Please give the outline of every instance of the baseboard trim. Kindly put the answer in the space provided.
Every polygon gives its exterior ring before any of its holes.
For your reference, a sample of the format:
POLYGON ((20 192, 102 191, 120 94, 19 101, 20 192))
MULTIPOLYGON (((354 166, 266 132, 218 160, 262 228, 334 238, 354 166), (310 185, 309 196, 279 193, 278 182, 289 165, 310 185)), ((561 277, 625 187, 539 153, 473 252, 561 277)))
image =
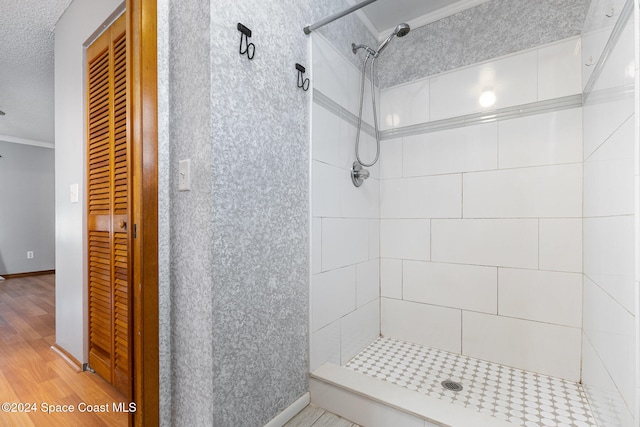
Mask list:
POLYGON ((263 427, 281 427, 289 421, 305 408, 310 402, 310 393, 308 392, 301 397, 274 418, 268 423, 263 427))
POLYGON ((54 343, 50 348, 56 353, 70 366, 78 373, 82 372, 82 364, 78 360, 65 350, 56 343, 54 343))
POLYGON ((5 274, 3 275, 4 279, 22 278, 24 277, 37 276, 42 275, 55 274, 55 270, 45 270, 43 271, 27 272, 23 273, 9 274, 5 274))

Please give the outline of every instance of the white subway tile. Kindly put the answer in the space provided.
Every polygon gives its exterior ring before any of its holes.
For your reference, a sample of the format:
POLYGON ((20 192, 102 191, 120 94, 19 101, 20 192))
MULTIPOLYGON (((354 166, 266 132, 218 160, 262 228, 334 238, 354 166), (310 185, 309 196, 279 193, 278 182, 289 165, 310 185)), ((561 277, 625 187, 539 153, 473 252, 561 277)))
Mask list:
POLYGON ((580 380, 580 358, 581 332, 579 328, 574 328, 472 312, 463 311, 462 338, 462 344, 463 354, 473 357, 565 379, 576 382, 580 380))
POLYGON ((311 273, 316 274, 321 272, 322 235, 322 222, 321 218, 312 218, 311 243, 311 273))
POLYGON ((385 298, 381 300, 381 332, 383 336, 394 338, 437 348, 454 353, 461 353, 461 346, 460 337, 461 319, 460 310, 385 298))
POLYGON ((429 220, 409 219, 383 219, 381 222, 380 242, 381 246, 381 257, 386 258, 408 259, 421 260, 429 260, 430 254, 429 242, 430 234, 430 225, 429 220))
POLYGON ((498 315, 580 328, 582 324, 582 274, 533 270, 499 268, 498 273, 498 315))
POLYGON ((405 300, 435 305, 497 314, 497 272, 495 267, 489 267, 414 261, 403 261, 403 299, 405 300))
POLYGON ((320 329, 311 333, 310 366, 310 372, 311 372, 323 364, 328 362, 340 365, 340 321, 336 321, 320 329))
POLYGON ((574 37, 569 40, 549 45, 538 49, 538 101, 578 94, 582 93, 581 74, 582 69, 581 38, 574 37))
POLYGON ((582 36, 582 84, 584 89, 588 83, 594 70, 594 66, 598 61, 603 50, 609 38, 612 27, 604 29, 584 28, 582 36))
POLYGON ((439 75, 431 78, 430 87, 430 120, 436 120, 506 107, 534 102, 537 100, 537 52, 529 51, 482 64, 439 75), (492 91, 496 98, 495 104, 488 107, 482 107, 479 102, 480 96, 487 91, 492 91))
POLYGON ((339 217, 341 212, 340 201, 340 188, 344 185, 344 181, 341 176, 347 172, 339 168, 314 160, 312 164, 312 213, 314 217, 339 217))
POLYGON ((628 119, 633 115, 635 107, 633 93, 626 93, 614 93, 593 95, 589 97, 583 107, 584 125, 583 136, 584 134, 584 154, 585 160, 628 119))
POLYGON ((498 122, 499 156, 499 168, 510 168, 559 164, 566 163, 576 163, 582 161, 582 108, 575 108, 567 110, 558 111, 502 121, 498 122))
POLYGON ((342 119, 318 104, 313 103, 311 115, 312 123, 312 159, 336 166, 341 166, 341 155, 340 134, 342 123, 342 119))
POLYGON ((403 261, 398 259, 391 259, 381 258, 380 262, 381 269, 380 273, 381 277, 381 296, 398 299, 402 299, 403 293, 403 261))
POLYGON ((429 122, 429 79, 423 79, 411 83, 393 87, 381 91, 381 123, 384 123, 384 129, 397 128, 429 122))
POLYGON ((352 358, 380 336, 380 310, 379 299, 376 299, 350 313, 341 319, 341 336, 340 340, 341 344, 341 365, 345 364, 352 358))
POLYGON ((539 226, 539 268, 543 270, 549 270, 582 273, 582 218, 573 218, 571 219, 540 219, 539 226))
POLYGON ((462 177, 459 173, 454 175, 442 175, 427 177, 382 180, 380 188, 381 207, 380 212, 382 218, 460 218, 462 214, 462 177))
POLYGON ((379 218, 380 214, 380 180, 373 178, 369 178, 359 187, 354 187, 351 177, 350 172, 346 170, 340 170, 339 179, 339 186, 334 187, 333 192, 340 192, 340 207, 341 217, 354 218, 379 218))
POLYGON ((381 179, 398 178, 402 177, 403 159, 403 147, 402 138, 398 138, 394 139, 381 141, 380 172, 381 179))
POLYGON ((369 259, 369 224, 367 219, 361 219, 323 218, 322 227, 322 270, 326 271, 366 261, 369 259))
POLYGON ((494 266, 500 266, 526 268, 538 268, 538 221, 534 219, 466 219, 462 220, 434 219, 432 223, 431 236, 431 260, 435 262, 442 262, 494 266))
POLYGON ((349 79, 345 77, 350 74, 352 65, 345 60, 332 46, 320 37, 313 37, 312 44, 313 53, 312 54, 313 82, 314 90, 318 90, 345 108, 349 107, 349 98, 347 95, 355 86, 349 86, 349 79))
POLYGON ((634 144, 635 140, 634 129, 634 119, 630 118, 584 162, 584 183, 585 189, 584 212, 585 217, 630 214, 634 214, 634 144))
POLYGON ((405 177, 497 169, 497 132, 498 124, 490 123, 404 137, 403 142, 403 173, 405 177))
POLYGON ((635 49, 636 37, 634 34, 634 20, 629 18, 617 42, 607 58, 594 88, 595 91, 612 88, 620 88, 634 84, 635 76, 635 49))
POLYGON ((522 218, 545 217, 580 217, 582 213, 582 164, 569 164, 563 165, 536 167, 464 174, 464 200, 463 205, 465 218, 522 218))
POLYGON ((635 380, 634 376, 629 374, 635 370, 635 318, 628 309, 622 306, 588 278, 585 278, 585 303, 584 331, 607 370, 620 391, 628 406, 633 408, 635 380))
POLYGON ((356 265, 357 273, 357 307, 361 307, 371 301, 379 298, 380 294, 380 262, 378 258, 370 261, 356 265))
POLYGON ((375 259, 380 257, 380 219, 369 219, 369 259, 375 259))
POLYGON ((355 266, 343 268, 312 276, 311 287, 311 330, 316 331, 333 322, 350 312, 356 309, 356 270, 355 266))
POLYGON ((620 304, 627 308, 632 313, 635 309, 634 273, 635 264, 634 215, 611 217, 585 218, 583 222, 584 232, 584 274, 597 284, 616 300, 620 304))
POLYGON ((598 354, 592 346, 587 336, 583 335, 582 358, 582 383, 586 394, 590 402, 594 418, 598 426, 607 426, 612 425, 634 427, 633 416, 624 400, 620 392, 603 363, 598 354))

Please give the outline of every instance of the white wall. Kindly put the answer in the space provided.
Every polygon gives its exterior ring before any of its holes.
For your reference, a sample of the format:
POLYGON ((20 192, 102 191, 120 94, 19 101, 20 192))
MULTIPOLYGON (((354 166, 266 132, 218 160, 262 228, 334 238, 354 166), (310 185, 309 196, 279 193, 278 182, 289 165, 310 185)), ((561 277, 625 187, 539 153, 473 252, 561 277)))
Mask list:
MULTIPOLYGON (((357 116, 359 104, 360 73, 356 67, 339 53, 321 36, 314 33, 312 37, 313 89, 330 99, 334 109, 320 105, 316 95, 312 107, 311 212, 312 216, 311 253, 312 263, 310 329, 310 371, 327 361, 339 364, 345 363, 379 336, 379 165, 370 168, 371 177, 358 189, 351 182, 350 171, 354 158, 356 127, 347 120, 347 116, 357 116)), ((361 159, 369 163, 375 156, 375 138, 363 132, 361 136, 361 159)), ((372 124, 371 102, 365 100, 363 116, 366 122, 372 124)), ((368 79, 365 87, 370 88, 368 79)))
POLYGON ((580 38, 573 38, 381 91, 382 121, 390 132, 402 130, 404 136, 383 141, 380 190, 381 300, 382 334, 512 366, 576 381, 580 380, 580 356, 582 313, 582 116, 580 105, 580 38), (495 105, 482 109, 478 99, 484 91, 494 91, 495 105), (504 109, 498 120, 484 120, 477 114, 492 109, 504 109), (536 114, 521 116, 518 106, 535 103, 536 114), (571 100, 576 108, 558 108, 560 98, 571 100))
MULTIPOLYGON (((585 61, 592 59, 596 63, 600 57, 606 58, 601 67, 585 70, 585 76, 591 79, 586 86, 584 114, 584 327, 582 343, 583 355, 582 378, 596 418, 600 426, 637 426, 636 412, 637 286, 634 273, 639 261, 635 246, 638 234, 636 204, 638 196, 637 178, 638 164, 638 138, 634 97, 634 86, 638 64, 634 64, 637 41, 634 31, 634 21, 630 13, 619 20, 620 37, 612 28, 613 22, 586 28, 583 56, 585 61), (609 51, 604 48, 613 33, 609 51)), ((609 2, 594 1, 588 22, 597 22, 598 7, 609 2)))
POLYGON ((54 233, 54 149, 14 143, 0 140, 0 212, 0 275, 51 270, 55 268, 54 233), (35 254, 32 259, 27 259, 27 251, 31 251, 35 254))
POLYGON ((85 69, 84 60, 85 44, 92 35, 122 4, 122 0, 108 0, 97 2, 89 0, 75 0, 60 18, 55 30, 55 147, 56 245, 56 343, 82 362, 86 362, 86 300, 86 268, 85 221, 83 213, 85 209, 85 90, 85 69), (79 203, 71 203, 69 192, 71 184, 79 184, 79 203))

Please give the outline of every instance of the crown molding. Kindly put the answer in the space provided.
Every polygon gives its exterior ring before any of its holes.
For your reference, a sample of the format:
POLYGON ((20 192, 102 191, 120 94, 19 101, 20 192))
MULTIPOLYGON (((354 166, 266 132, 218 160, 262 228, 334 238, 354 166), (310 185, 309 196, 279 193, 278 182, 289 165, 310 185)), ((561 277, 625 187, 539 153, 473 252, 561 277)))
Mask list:
POLYGON ((29 139, 16 137, 5 135, 0 135, 0 141, 18 144, 35 146, 45 148, 54 149, 55 147, 53 142, 49 142, 29 139))

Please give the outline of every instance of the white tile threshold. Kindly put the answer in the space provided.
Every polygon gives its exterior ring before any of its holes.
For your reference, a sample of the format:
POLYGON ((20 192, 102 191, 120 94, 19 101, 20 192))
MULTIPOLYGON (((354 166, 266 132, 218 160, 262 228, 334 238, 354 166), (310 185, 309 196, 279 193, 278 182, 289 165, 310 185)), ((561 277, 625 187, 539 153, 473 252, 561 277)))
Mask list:
POLYGON ((327 362, 311 374, 311 398, 317 405, 367 427, 381 426, 398 417, 407 416, 406 425, 425 427, 437 426, 452 427, 501 427, 514 426, 537 427, 551 426, 564 427, 596 427, 595 423, 581 386, 571 382, 414 344, 387 338, 380 338, 342 367, 327 362), (440 383, 448 378, 461 383, 465 389, 459 392, 444 390, 440 383), (363 415, 367 412, 376 412, 375 416, 363 415))

